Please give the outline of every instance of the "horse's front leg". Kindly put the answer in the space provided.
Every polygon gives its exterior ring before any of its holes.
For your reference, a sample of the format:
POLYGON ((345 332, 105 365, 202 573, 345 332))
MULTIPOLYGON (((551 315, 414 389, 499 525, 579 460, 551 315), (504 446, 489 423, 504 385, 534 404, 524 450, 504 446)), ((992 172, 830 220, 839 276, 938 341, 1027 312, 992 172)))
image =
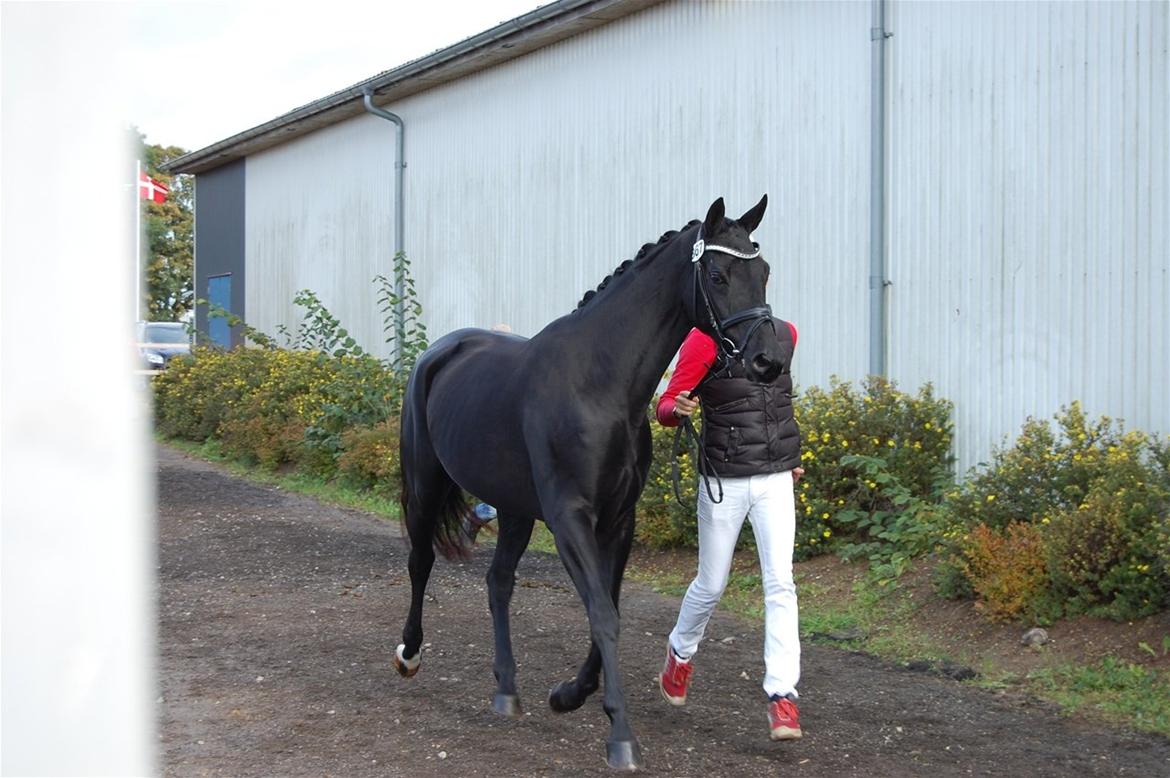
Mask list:
MULTIPOLYGON (((548 701, 553 712, 564 713, 578 709, 600 687, 601 655, 596 643, 592 641, 589 653, 573 680, 560 683, 550 691, 548 701)), ((618 524, 616 530, 608 534, 599 544, 600 557, 607 574, 612 601, 620 616, 619 598, 621 585, 631 546, 634 532, 634 516, 631 510, 618 524)))
POLYGON ((603 563, 590 518, 584 511, 558 511, 552 528, 559 555, 584 603, 589 621, 592 640, 597 649, 604 672, 605 684, 603 707, 611 722, 611 733, 607 745, 607 762, 611 768, 634 770, 641 765, 640 749, 629 724, 617 659, 619 628, 618 612, 612 595, 608 572, 611 566, 603 563))
POLYGON ((535 520, 531 518, 517 518, 501 515, 499 519, 499 535, 493 560, 487 574, 487 582, 490 608, 493 618, 495 647, 494 674, 497 681, 497 690, 493 700, 493 709, 499 714, 516 717, 522 713, 515 683, 516 668, 510 634, 509 606, 514 589, 516 567, 530 540, 535 520))

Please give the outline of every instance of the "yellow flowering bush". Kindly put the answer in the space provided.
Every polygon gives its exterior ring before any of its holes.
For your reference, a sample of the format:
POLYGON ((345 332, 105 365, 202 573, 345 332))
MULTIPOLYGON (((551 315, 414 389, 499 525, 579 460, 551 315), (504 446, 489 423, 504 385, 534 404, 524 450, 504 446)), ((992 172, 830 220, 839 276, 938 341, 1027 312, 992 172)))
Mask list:
POLYGON ((304 453, 304 432, 319 417, 326 400, 324 387, 330 384, 336 372, 336 360, 320 352, 276 349, 262 352, 267 356, 267 372, 258 385, 235 403, 225 415, 217 431, 225 452, 242 460, 258 463, 270 469, 286 463, 299 464, 304 453))
POLYGON ((953 511, 968 524, 983 523, 999 530, 1014 521, 1035 522, 1056 512, 1075 508, 1084 500, 1092 483, 1118 460, 1118 456, 1140 456, 1141 441, 1131 438, 1125 441, 1111 419, 1103 418, 1094 423, 1088 421, 1079 403, 1074 403, 1057 414, 1055 432, 1047 421, 1028 419, 1012 447, 996 450, 987 468, 969 475, 963 488, 949 496, 953 511))
POLYGON ((934 396, 932 385, 923 385, 915 396, 906 394, 885 378, 871 376, 858 387, 833 377, 827 390, 815 386, 797 396, 794 410, 802 433, 802 464, 807 473, 796 488, 797 512, 796 559, 809 558, 843 544, 868 542, 877 537, 857 518, 890 511, 896 490, 921 502, 936 503, 951 480, 952 403, 934 396))
MULTIPOLYGON (((861 477, 862 467, 851 456, 871 457, 914 498, 934 500, 950 480, 951 403, 935 397, 929 384, 913 396, 900 392, 892 382, 873 376, 857 389, 834 378, 828 390, 813 388, 795 399, 795 414, 802 433, 802 463, 807 473, 796 487, 797 531, 795 554, 798 559, 817 555, 858 537, 856 523, 837 519, 848 511, 868 512, 890 507, 890 486, 861 477)), ((695 509, 696 487, 700 487, 691 452, 680 459, 682 506, 674 497, 671 474, 674 428, 665 428, 654 419, 654 400, 650 412, 654 456, 648 482, 638 506, 637 540, 652 546, 694 546, 697 540, 695 509)), ((752 544, 751 531, 742 534, 741 543, 752 544)))
MULTIPOLYGON (((991 462, 948 496, 947 510, 966 536, 977 531, 1001 532, 1015 523, 1033 526, 1045 549, 1046 587, 1056 602, 1047 610, 1050 617, 1088 613, 1126 620, 1170 606, 1170 460, 1166 443, 1137 431, 1127 432, 1107 416, 1090 422, 1077 402, 1057 414, 1055 430, 1049 423, 1028 419, 1013 447, 996 451, 991 462)), ((943 596, 981 596, 985 586, 980 568, 971 565, 971 547, 952 539, 952 555, 939 569, 938 587, 943 596)))
POLYGON ((337 473, 342 480, 352 486, 373 491, 385 497, 393 498, 398 495, 400 485, 399 416, 393 416, 375 425, 348 429, 342 434, 341 451, 337 459, 337 473))
POLYGON ((272 469, 290 463, 329 477, 336 472, 336 460, 343 450, 342 434, 350 428, 374 425, 387 419, 397 407, 399 383, 388 368, 366 355, 332 356, 313 350, 239 348, 229 351, 199 347, 187 358, 177 361, 154 381, 156 426, 163 435, 199 441, 214 437, 221 441, 225 454, 272 469))
POLYGON ((270 352, 259 349, 242 349, 229 352, 198 345, 190 354, 173 360, 166 370, 152 381, 156 428, 165 436, 199 441, 218 436, 221 423, 229 412, 256 389, 269 373, 270 352))
POLYGON ((328 477, 337 473, 338 458, 346 451, 345 434, 352 430, 369 428, 399 415, 404 381, 396 373, 381 362, 367 355, 348 355, 335 358, 331 361, 332 373, 330 379, 320 388, 321 402, 319 411, 305 431, 306 456, 304 463, 310 471, 328 477))

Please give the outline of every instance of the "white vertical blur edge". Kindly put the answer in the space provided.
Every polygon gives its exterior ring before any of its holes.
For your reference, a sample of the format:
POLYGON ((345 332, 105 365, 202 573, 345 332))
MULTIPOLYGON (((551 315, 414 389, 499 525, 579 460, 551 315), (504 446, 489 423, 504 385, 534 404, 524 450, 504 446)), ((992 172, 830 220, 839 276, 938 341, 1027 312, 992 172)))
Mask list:
POLYGON ((127 7, 113 4, 3 4, 0 8, 2 160, 0 256, 0 552, 2 556, 0 635, 0 772, 6 775, 143 775, 156 773, 154 521, 147 397, 135 376, 133 247, 134 165, 120 97, 131 82, 122 71, 127 7))

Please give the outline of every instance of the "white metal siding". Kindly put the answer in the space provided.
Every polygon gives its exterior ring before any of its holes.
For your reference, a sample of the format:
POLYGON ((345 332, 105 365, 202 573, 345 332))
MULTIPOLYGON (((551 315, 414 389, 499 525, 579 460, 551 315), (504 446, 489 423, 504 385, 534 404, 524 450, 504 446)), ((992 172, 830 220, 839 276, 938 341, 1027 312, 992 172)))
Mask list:
POLYGON ((1088 412, 1124 418, 1130 428, 1170 431, 1170 406, 1165 393, 1170 380, 1170 264, 1167 245, 1168 116, 1167 4, 1146 2, 1078 3, 898 3, 889 16, 889 164, 890 374, 908 388, 929 380, 956 405, 958 456, 963 468, 986 458, 994 445, 1015 434, 1025 416, 1047 417, 1075 399, 1083 401, 1088 412))
MULTIPOLYGON (((801 334, 797 371, 801 384, 824 383, 832 372, 856 376, 865 366, 868 135, 868 9, 863 4, 681 3, 660 6, 489 70, 388 106, 406 124, 405 239, 431 334, 504 322, 522 334, 533 334, 554 318, 573 309, 582 295, 644 244, 703 215, 714 197, 723 196, 736 217, 768 192, 770 207, 756 236, 773 268, 770 296, 777 315, 796 322, 801 334)), ((310 286, 332 303, 331 290, 342 288, 315 245, 322 229, 338 240, 345 215, 339 195, 382 194, 392 186, 393 125, 365 116, 248 160, 249 318, 271 327, 268 311, 286 311, 294 288, 310 286), (279 286, 262 283, 273 273, 279 286)), ((377 259, 356 253, 346 270, 348 297, 335 309, 346 323, 367 315, 365 307, 350 309, 377 259)), ((389 200, 381 200, 380 242, 351 235, 356 247, 390 256, 393 218, 389 200)), ((344 229, 368 234, 375 229, 365 214, 353 216, 344 229)))
MULTIPOLYGON (((777 313, 801 328, 795 373, 800 385, 825 384, 831 374, 860 380, 867 366, 870 3, 668 2, 516 60, 387 106, 406 121, 405 239, 432 338, 459 327, 505 323, 528 335, 563 313, 642 244, 701 215, 714 196, 723 195, 736 216, 767 192, 772 203, 756 236, 774 269, 769 297, 777 313)), ((929 380, 955 404, 960 469, 980 461, 1028 415, 1045 416, 1077 398, 1092 412, 1124 417, 1130 427, 1170 432, 1169 259, 1167 3, 891 3, 889 12, 888 149, 889 364, 891 376, 909 391, 929 380)), ((386 355, 371 277, 391 271, 394 125, 364 115, 247 159, 248 315, 263 330, 299 319, 290 302, 297 288, 312 288, 366 346, 386 355)))
POLYGON ((378 273, 392 278, 393 234, 393 125, 378 119, 365 124, 346 123, 324 129, 302 139, 246 158, 245 234, 246 248, 246 307, 248 324, 274 335, 279 324, 294 330, 305 312, 292 303, 298 290, 311 289, 362 345, 380 355, 387 355, 373 279, 378 273))

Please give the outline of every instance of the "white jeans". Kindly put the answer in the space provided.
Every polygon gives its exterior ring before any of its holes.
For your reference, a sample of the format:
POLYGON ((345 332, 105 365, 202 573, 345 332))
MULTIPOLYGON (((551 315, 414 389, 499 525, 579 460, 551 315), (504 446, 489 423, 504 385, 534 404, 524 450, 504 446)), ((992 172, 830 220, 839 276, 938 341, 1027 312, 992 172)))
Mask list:
POLYGON ((800 654, 797 599, 792 566, 795 525, 794 489, 791 470, 779 473, 722 479, 724 499, 718 505, 712 502, 703 488, 699 488, 698 511, 699 553, 698 573, 685 594, 676 625, 669 637, 670 644, 680 657, 689 658, 697 651, 709 619, 727 584, 734 548, 745 517, 750 519, 759 555, 765 603, 764 690, 768 695, 795 694, 800 672, 800 654))

